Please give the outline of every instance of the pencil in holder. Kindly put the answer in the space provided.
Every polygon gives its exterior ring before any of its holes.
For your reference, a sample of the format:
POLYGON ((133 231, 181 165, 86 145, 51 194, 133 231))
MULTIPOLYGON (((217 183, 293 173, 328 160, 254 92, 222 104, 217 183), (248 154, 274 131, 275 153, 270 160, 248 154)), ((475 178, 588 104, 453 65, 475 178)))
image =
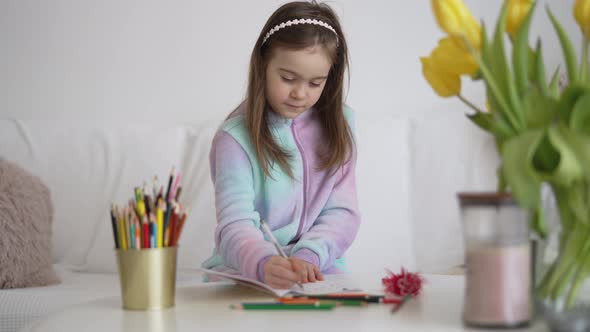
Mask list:
POLYGON ((174 307, 177 253, 177 246, 168 247, 154 248, 136 250, 128 250, 116 249, 116 253, 120 282, 123 308, 130 310, 157 310, 174 307))

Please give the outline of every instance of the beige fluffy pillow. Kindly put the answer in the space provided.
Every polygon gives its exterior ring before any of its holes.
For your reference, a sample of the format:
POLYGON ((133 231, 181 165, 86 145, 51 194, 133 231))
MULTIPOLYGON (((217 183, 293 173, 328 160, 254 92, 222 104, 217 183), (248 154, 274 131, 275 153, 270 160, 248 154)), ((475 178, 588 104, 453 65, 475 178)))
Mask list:
POLYGON ((51 236, 53 216, 53 209, 49 189, 38 177, 32 175, 12 162, 0 159, 0 288, 13 288, 43 286, 58 283, 59 280, 52 267, 51 248, 51 236))

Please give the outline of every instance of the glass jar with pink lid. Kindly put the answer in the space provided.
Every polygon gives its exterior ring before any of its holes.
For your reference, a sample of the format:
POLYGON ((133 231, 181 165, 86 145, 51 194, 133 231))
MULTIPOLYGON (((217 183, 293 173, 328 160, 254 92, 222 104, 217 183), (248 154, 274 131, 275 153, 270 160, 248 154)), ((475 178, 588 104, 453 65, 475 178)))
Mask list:
POLYGON ((513 328, 529 325, 533 313, 531 253, 528 212, 518 206, 509 193, 459 193, 465 249, 465 265, 466 269, 463 320, 467 326, 498 328, 513 328))

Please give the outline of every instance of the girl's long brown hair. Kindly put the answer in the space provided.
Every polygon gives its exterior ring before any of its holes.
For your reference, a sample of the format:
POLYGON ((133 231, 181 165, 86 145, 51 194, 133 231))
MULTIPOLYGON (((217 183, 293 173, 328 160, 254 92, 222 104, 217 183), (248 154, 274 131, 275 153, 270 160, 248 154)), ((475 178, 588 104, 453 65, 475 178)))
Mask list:
POLYGON ((336 14, 329 6, 313 2, 290 2, 277 9, 266 22, 258 38, 251 55, 246 104, 246 117, 247 129, 261 166, 266 176, 271 176, 270 171, 274 162, 293 179, 293 173, 289 164, 290 154, 282 149, 273 139, 266 114, 269 108, 265 96, 266 70, 273 52, 277 48, 296 50, 303 49, 317 45, 323 47, 331 57, 332 63, 324 89, 315 107, 319 116, 326 145, 323 150, 319 170, 329 169, 334 172, 349 160, 353 146, 353 136, 344 116, 343 108, 344 100, 343 91, 344 75, 349 64, 347 45, 336 14), (300 24, 278 30, 263 44, 263 39, 267 32, 276 25, 286 21, 300 18, 321 20, 334 28, 336 34, 325 27, 309 24, 300 24))

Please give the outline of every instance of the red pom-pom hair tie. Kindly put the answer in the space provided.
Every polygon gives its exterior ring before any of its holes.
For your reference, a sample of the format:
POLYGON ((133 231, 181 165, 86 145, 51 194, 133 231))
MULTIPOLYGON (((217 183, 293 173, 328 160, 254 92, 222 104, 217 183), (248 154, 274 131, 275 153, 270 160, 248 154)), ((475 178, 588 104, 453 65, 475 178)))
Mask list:
POLYGON ((392 313, 397 312, 402 306, 406 302, 413 297, 418 296, 421 290, 424 279, 417 273, 408 272, 402 267, 400 274, 396 274, 386 268, 388 276, 381 279, 385 289, 385 297, 383 303, 391 303, 395 305, 392 308, 392 313))
POLYGON ((400 274, 396 274, 387 269, 387 277, 382 278, 382 283, 385 288, 386 297, 391 297, 392 295, 395 297, 403 298, 407 296, 414 297, 418 296, 421 290, 424 279, 422 277, 419 273, 415 273, 409 272, 402 267, 400 274))

